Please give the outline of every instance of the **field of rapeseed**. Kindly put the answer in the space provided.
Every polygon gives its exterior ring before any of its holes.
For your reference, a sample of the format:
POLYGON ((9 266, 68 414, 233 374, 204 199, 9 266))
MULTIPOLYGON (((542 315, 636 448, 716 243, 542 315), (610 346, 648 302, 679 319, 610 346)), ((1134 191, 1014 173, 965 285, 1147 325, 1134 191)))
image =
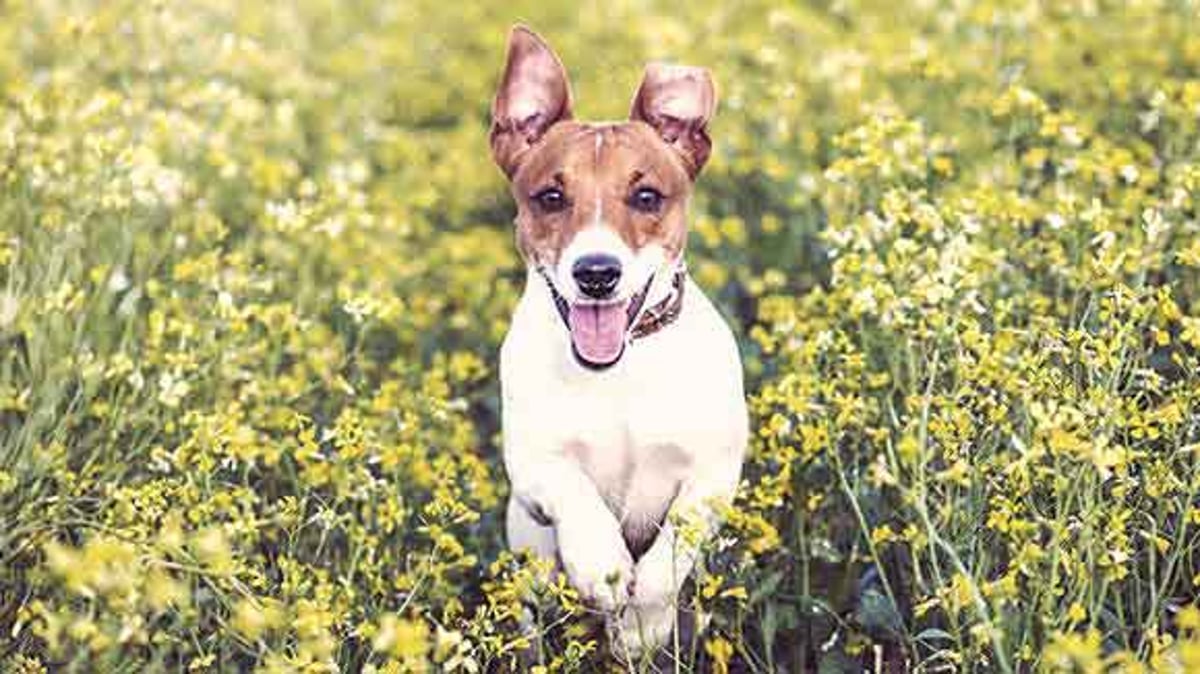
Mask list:
POLYGON ((670 59, 712 67, 721 92, 712 156, 692 207, 691 270, 739 332, 755 430, 740 496, 683 601, 709 618, 706 630, 671 648, 671 671, 1200 672, 1200 20, 1195 1, 842 1, 795 4, 607 0, 582 4, 299 0, 287 3, 0 0, 0 671, 506 671, 539 660, 543 671, 611 671, 599 622, 550 571, 504 553, 495 353, 523 279, 511 232, 512 204, 487 149, 488 112, 510 24, 521 19, 548 37, 572 73, 581 118, 623 117, 645 60, 670 59), (533 632, 517 627, 523 610, 536 619, 533 632))

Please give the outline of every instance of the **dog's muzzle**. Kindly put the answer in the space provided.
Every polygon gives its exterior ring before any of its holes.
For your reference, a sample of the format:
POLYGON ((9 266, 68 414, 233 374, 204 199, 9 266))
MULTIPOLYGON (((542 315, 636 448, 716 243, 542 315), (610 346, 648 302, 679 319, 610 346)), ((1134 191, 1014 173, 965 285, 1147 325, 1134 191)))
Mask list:
MULTIPOLYGON (((595 302, 580 302, 572 306, 558 290, 547 271, 539 266, 538 271, 548 286, 557 310, 568 332, 574 357, 584 367, 594 370, 607 369, 619 361, 631 336, 631 330, 643 308, 646 298, 655 278, 655 273, 651 275, 642 288, 629 299, 620 318, 616 319, 610 312, 619 310, 613 303, 595 302), (585 352, 592 348, 601 323, 621 319, 619 334, 604 335, 609 343, 600 348, 614 351, 607 360, 597 360, 585 352), (613 343, 614 339, 620 339, 620 344, 613 343)), ((590 297, 608 297, 619 281, 620 269, 618 262, 614 276, 612 264, 617 261, 590 259, 610 256, 584 256, 573 268, 573 274, 582 291, 590 297)))

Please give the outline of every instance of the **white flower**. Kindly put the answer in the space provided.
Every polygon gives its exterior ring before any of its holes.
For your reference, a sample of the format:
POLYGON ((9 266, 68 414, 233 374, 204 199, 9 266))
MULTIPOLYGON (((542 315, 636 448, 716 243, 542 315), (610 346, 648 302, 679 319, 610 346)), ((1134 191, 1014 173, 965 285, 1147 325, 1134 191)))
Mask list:
POLYGON ((179 171, 162 165, 155 153, 147 148, 138 148, 132 152, 128 160, 129 164, 128 178, 133 200, 139 204, 146 207, 161 206, 173 206, 178 204, 182 197, 185 185, 184 175, 179 171))
POLYGON ((293 231, 302 227, 305 219, 305 214, 300 206, 293 199, 282 202, 266 202, 265 209, 269 225, 280 231, 293 231))
POLYGON ((190 391, 190 384, 176 373, 168 372, 163 372, 159 378, 159 390, 158 401, 165 406, 169 408, 177 408, 190 391))
POLYGON ((5 328, 12 324, 16 317, 20 304, 15 294, 6 291, 4 294, 0 294, 0 328, 5 328))
POLYGON ((122 292, 130 287, 130 280, 124 271, 123 267, 116 267, 110 275, 106 284, 108 291, 114 294, 122 292))
POLYGON ((1156 242, 1170 227, 1163 217, 1161 211, 1155 208, 1147 208, 1142 212, 1143 229, 1149 242, 1156 242))
POLYGON ((1103 251, 1111 247, 1115 242, 1116 237, 1114 232, 1107 230, 1097 233, 1091 240, 1092 245, 1096 245, 1103 251))
POLYGON ((1077 127, 1073 125, 1068 124, 1061 127, 1061 134, 1064 144, 1070 147, 1077 148, 1082 146, 1084 140, 1082 135, 1077 127))
POLYGON ((376 315, 380 309, 379 304, 375 299, 365 295, 359 295, 348 300, 343 304, 343 308, 357 324, 361 324, 368 319, 376 315))

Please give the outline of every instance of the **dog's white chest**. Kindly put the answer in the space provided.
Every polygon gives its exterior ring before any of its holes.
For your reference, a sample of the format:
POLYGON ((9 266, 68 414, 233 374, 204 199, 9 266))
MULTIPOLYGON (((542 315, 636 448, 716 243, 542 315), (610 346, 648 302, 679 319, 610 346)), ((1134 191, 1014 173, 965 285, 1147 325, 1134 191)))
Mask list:
POLYGON ((740 369, 735 345, 719 316, 696 287, 690 288, 689 305, 676 323, 661 332, 632 343, 618 365, 600 372, 585 371, 571 359, 563 327, 536 283, 518 308, 502 356, 502 380, 504 391, 504 440, 506 447, 536 447, 580 465, 621 524, 631 548, 650 541, 684 481, 705 459, 728 452, 730 442, 745 425, 740 369))
POLYGON ((577 389, 570 388, 557 392, 558 412, 552 442, 567 457, 581 466, 616 516, 632 530, 659 523, 674 496, 680 482, 694 461, 695 444, 687 442, 686 416, 680 408, 687 405, 679 386, 655 386, 622 376, 618 371, 612 379, 577 389))

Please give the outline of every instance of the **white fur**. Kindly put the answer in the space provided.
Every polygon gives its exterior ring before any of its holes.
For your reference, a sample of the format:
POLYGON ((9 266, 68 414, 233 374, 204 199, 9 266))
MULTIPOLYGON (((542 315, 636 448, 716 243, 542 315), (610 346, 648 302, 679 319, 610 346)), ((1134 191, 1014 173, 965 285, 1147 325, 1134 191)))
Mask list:
MULTIPOLYGON (((663 515, 667 512, 700 514, 709 534, 715 521, 711 505, 733 498, 749 433, 738 346, 725 322, 699 288, 688 278, 681 314, 673 324, 628 345, 622 358, 609 369, 594 372, 579 365, 571 355, 569 337, 542 278, 531 270, 501 351, 504 462, 513 488, 508 511, 509 546, 559 560, 572 585, 595 605, 610 612, 610 626, 624 641, 614 646, 637 652, 664 642, 674 624, 676 594, 698 558, 696 547, 686 544, 663 515), (622 532, 659 522, 663 523, 650 549, 634 565, 622 532), (530 510, 543 514, 551 525, 538 525, 530 510)), ((622 253, 626 276, 640 275, 643 284, 651 270, 662 268, 662 250, 635 255, 626 248, 622 253)), ((600 227, 582 232, 566 253, 621 240, 600 227)), ((645 305, 650 306, 669 291, 670 271, 660 271, 645 305)), ((620 296, 628 296, 636 278, 627 286, 623 280, 620 296)))

